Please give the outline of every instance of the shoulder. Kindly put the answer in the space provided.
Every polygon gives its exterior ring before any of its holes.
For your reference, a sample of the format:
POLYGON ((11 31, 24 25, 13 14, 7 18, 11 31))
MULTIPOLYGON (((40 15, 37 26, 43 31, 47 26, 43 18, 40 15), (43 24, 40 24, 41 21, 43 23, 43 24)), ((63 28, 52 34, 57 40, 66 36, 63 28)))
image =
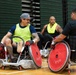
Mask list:
POLYGON ((57 28, 61 28, 61 27, 58 23, 56 27, 57 28))
POLYGON ((30 29, 33 30, 35 30, 34 26, 30 25, 30 29))
POLYGON ((30 25, 30 29, 31 33, 35 33, 36 31, 34 27, 35 26, 30 25))
POLYGON ((76 25, 76 20, 72 20, 67 23, 70 25, 76 25))
POLYGON ((16 29, 16 25, 13 25, 10 30, 15 30, 16 29))
POLYGON ((16 28, 16 24, 15 26, 14 24, 8 32, 11 32, 13 34, 16 28))
POLYGON ((12 28, 16 28, 16 25, 13 25, 12 28))
POLYGON ((47 27, 47 23, 46 26, 45 24, 43 28, 45 29, 47 27))
POLYGON ((34 28, 34 26, 30 25, 30 28, 34 28))
POLYGON ((66 25, 65 24, 65 28, 71 27, 74 23, 74 21, 68 21, 66 25))

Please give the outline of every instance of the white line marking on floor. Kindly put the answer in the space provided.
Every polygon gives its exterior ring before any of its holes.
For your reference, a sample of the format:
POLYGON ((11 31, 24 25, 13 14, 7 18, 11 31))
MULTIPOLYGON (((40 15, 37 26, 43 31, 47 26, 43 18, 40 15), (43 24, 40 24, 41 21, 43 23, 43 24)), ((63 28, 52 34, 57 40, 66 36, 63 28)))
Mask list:
POLYGON ((40 67, 43 68, 47 68, 49 66, 42 66, 44 67, 40 67))
POLYGON ((18 71, 9 73, 5 72, 0 72, 0 74, 6 74, 4 75, 10 74, 14 74, 18 73, 25 72, 25 70, 23 71, 18 71))

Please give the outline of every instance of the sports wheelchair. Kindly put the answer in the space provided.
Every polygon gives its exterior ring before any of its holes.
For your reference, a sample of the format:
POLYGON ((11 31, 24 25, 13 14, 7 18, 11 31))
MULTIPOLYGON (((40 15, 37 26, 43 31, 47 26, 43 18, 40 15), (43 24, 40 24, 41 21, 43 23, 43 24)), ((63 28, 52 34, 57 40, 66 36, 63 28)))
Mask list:
POLYGON ((70 73, 72 70, 71 71, 70 66, 72 66, 76 65, 76 63, 72 62, 70 58, 71 58, 71 55, 73 50, 71 50, 70 46, 66 41, 63 41, 56 43, 54 48, 52 49, 51 50, 48 57, 48 66, 51 71, 57 73, 59 73, 66 69, 67 71, 68 69, 68 74, 70 74, 70 73))
POLYGON ((42 62, 42 60, 39 49, 36 44, 33 44, 29 46, 25 45, 28 43, 26 42, 25 44, 24 41, 21 37, 17 36, 15 36, 11 38, 17 38, 21 40, 22 42, 23 40, 23 45, 20 53, 15 55, 17 56, 17 61, 15 62, 10 62, 9 59, 9 54, 8 54, 6 46, 5 45, 3 49, 2 50, 0 46, 0 67, 3 69, 5 69, 6 66, 13 67, 13 66, 20 70, 24 69, 35 68, 41 68, 42 62), (28 49, 28 54, 30 57, 30 59, 27 59, 23 58, 27 55, 23 52, 27 51, 25 49, 28 49), (27 46, 27 48, 25 47, 27 46))

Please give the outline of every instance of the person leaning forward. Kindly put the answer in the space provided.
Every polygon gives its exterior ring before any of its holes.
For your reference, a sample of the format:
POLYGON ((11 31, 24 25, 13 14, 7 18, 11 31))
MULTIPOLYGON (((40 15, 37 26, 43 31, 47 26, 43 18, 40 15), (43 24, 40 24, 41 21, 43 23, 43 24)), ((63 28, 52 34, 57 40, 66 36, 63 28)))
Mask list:
MULTIPOLYGON (((56 44, 54 43, 59 42, 63 40, 68 36, 69 36, 69 43, 71 50, 75 50, 76 53, 76 8, 72 10, 71 14, 71 18, 72 20, 67 23, 62 33, 54 39, 53 38, 52 44, 56 44)), ((76 55, 75 57, 74 55, 75 61, 76 59, 76 58, 75 59, 76 55)))
POLYGON ((21 52, 22 45, 22 41, 17 40, 19 39, 14 38, 12 42, 10 38, 12 36, 20 36, 25 42, 28 41, 29 41, 29 45, 33 43, 37 43, 39 40, 38 34, 37 34, 35 29, 30 23, 30 15, 27 13, 22 13, 20 17, 20 23, 18 23, 15 25, 11 27, 11 28, 3 38, 2 37, 1 43, 4 44, 5 44, 11 59, 14 59, 13 52, 13 46, 17 46, 17 51, 18 53, 21 52), (32 37, 33 37, 33 38, 32 39, 32 37))

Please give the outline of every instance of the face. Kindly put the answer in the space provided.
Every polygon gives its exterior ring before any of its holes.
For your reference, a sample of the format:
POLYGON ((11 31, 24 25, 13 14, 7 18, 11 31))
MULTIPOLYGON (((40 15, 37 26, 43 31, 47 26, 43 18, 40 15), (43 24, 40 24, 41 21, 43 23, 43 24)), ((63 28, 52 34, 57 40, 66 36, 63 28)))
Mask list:
POLYGON ((30 19, 22 19, 22 22, 21 23, 25 26, 26 26, 30 23, 30 19))
POLYGON ((53 25, 55 22, 55 17, 51 16, 53 17, 50 17, 49 22, 53 25))
POLYGON ((71 18, 72 20, 76 20, 76 13, 72 12, 71 14, 71 18))

